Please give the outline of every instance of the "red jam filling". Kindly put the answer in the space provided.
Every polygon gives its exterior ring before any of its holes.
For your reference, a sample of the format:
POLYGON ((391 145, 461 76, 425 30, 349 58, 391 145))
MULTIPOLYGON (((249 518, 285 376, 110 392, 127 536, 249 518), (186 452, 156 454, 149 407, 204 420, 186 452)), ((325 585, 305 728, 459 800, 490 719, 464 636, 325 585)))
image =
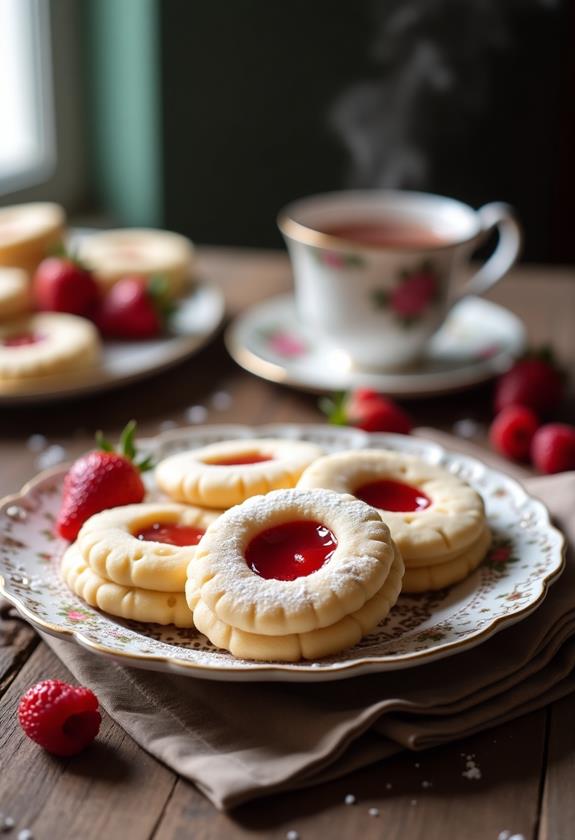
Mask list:
POLYGON ((337 540, 332 532, 322 524, 314 521, 294 521, 270 528, 260 533, 248 544, 245 554, 246 563, 255 573, 266 579, 291 580, 309 575, 322 567, 331 557, 337 546, 337 540))
POLYGON ((431 500, 421 489, 396 481, 388 479, 383 479, 361 485, 354 492, 355 496, 373 507, 394 512, 406 512, 423 510, 431 504, 431 500))
POLYGON ((43 340, 43 336, 31 332, 29 333, 20 333, 11 335, 2 340, 2 344, 7 347, 18 347, 32 345, 40 342, 43 340))
POLYGON ((154 541, 179 546, 197 545, 206 531, 202 529, 190 526, 185 526, 173 524, 155 523, 150 526, 140 531, 134 535, 137 539, 144 541, 154 541))
POLYGON ((247 453, 244 455, 239 454, 220 458, 214 460, 206 461, 207 465, 222 466, 228 466, 245 465, 261 463, 271 461, 272 457, 267 455, 263 455, 256 453, 247 453))

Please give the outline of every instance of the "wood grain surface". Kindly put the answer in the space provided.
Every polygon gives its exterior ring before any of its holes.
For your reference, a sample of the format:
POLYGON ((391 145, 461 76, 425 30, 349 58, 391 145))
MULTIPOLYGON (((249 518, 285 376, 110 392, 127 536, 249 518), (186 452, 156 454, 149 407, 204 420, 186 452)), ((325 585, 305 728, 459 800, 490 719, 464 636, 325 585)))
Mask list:
MULTIPOLYGON (((533 840, 568 840, 575 836, 575 801, 571 793, 575 779, 574 699, 569 697, 547 708, 461 742, 419 754, 405 753, 321 786, 273 797, 239 808, 230 815, 221 814, 193 787, 144 752, 105 714, 98 742, 74 760, 55 760, 22 736, 14 711, 25 688, 44 677, 71 678, 66 670, 29 627, 4 606, 0 620, 0 811, 17 821, 13 835, 27 827, 37 840, 97 839, 218 840, 241 838, 285 838, 289 831, 297 831, 301 840, 331 837, 400 840, 497 840, 502 831, 533 840), (473 756, 482 778, 468 779, 463 775, 467 756, 473 756), (354 794, 357 804, 344 805, 345 795, 354 794)), ((96 427, 115 436, 128 418, 137 417, 141 435, 155 434, 167 419, 185 426, 187 409, 198 404, 208 408, 207 422, 321 421, 315 398, 258 380, 241 370, 228 358, 219 334, 199 355, 144 383, 76 401, 0 410, 0 495, 11 493, 38 470, 38 455, 27 446, 29 436, 39 432, 74 456, 89 447, 96 427), (218 412, 211 400, 218 390, 231 395, 230 407, 218 412)), ((575 278, 573 270, 532 267, 516 269, 489 297, 513 309, 525 322, 533 344, 550 344, 573 374, 575 358, 575 278)), ((284 254, 206 248, 200 255, 200 272, 224 288, 230 317, 253 302, 289 288, 289 268, 284 254)), ((463 394, 428 399, 408 404, 418 423, 451 430, 457 420, 470 417, 485 425, 490 415, 491 386, 483 386, 463 394)), ((564 407, 564 419, 574 419, 572 398, 564 407)), ((476 439, 484 440, 483 424, 476 439)))

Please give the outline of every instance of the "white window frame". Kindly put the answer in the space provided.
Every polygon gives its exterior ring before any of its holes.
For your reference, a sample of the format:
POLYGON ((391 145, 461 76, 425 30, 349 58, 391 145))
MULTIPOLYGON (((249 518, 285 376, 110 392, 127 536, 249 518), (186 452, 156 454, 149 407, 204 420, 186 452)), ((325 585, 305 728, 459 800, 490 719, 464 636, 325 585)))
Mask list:
POLYGON ((55 131, 49 0, 0 0, 0 85, 5 84, 4 97, 0 89, 0 104, 4 98, 5 110, 0 121, 0 133, 3 119, 6 132, 13 126, 12 143, 12 162, 0 159, 0 197, 45 182, 55 170, 57 161, 55 131), (1 45, 6 37, 5 50, 1 45))

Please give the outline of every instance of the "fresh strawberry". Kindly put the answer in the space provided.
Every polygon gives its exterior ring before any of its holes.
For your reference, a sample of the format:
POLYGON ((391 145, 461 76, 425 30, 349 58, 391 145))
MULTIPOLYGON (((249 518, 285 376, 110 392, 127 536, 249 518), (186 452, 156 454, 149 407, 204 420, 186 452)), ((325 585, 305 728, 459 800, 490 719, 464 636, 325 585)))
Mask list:
POLYGON ((519 461, 525 461, 529 459, 531 443, 539 425, 538 418, 532 410, 520 405, 510 405, 502 410, 495 418, 490 429, 489 436, 492 447, 508 458, 519 461))
POLYGON ((73 465, 65 477, 62 502, 56 526, 59 534, 69 541, 75 540, 81 527, 89 517, 105 509, 123 505, 141 502, 145 495, 145 489, 140 473, 151 467, 151 459, 148 457, 138 463, 134 462, 136 451, 133 440, 136 424, 132 420, 125 428, 121 436, 120 453, 115 452, 98 432, 97 439, 100 448, 80 457, 73 465))
POLYGON ((99 295, 99 290, 97 284, 92 275, 87 269, 70 256, 65 254, 46 258, 39 265, 33 277, 32 287, 35 304, 38 310, 64 312, 88 317, 95 308, 99 295))
POLYGON ((554 361, 549 351, 543 350, 539 354, 526 357, 516 362, 510 370, 499 379, 496 386, 494 408, 496 413, 510 405, 522 405, 530 408, 538 414, 542 416, 549 414, 562 400, 564 393, 564 376, 554 361))
POLYGON ((351 425, 364 430, 405 434, 409 434, 412 428, 412 421, 409 415, 396 403, 371 389, 360 388, 349 394, 343 394, 337 395, 330 399, 325 399, 320 402, 320 407, 328 417, 330 423, 338 425, 351 425))
POLYGON ((98 700, 90 689, 65 683, 59 680, 45 680, 31 687, 21 698, 18 709, 19 722, 26 735, 49 752, 58 756, 67 757, 77 754, 92 742, 98 733, 101 721, 101 716, 98 710, 98 700))
POLYGON ((166 299, 166 292, 163 282, 160 278, 149 279, 136 275, 123 278, 116 283, 102 300, 95 317, 98 327, 105 336, 129 339, 147 339, 161 334, 164 328, 168 305, 166 299))
POLYGON ((531 454, 534 464, 539 471, 549 474, 571 470, 575 470, 575 426, 559 423, 550 423, 541 427, 534 436, 531 449, 531 454))

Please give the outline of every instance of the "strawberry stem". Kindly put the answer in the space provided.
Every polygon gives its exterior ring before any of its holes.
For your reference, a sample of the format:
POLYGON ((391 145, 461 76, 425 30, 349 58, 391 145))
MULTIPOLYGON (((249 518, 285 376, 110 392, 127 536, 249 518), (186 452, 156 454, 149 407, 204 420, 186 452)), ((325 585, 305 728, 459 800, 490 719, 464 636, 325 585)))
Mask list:
MULTIPOLYGON (((133 463, 141 473, 150 470, 154 465, 153 459, 151 455, 147 455, 136 461, 137 451, 134 439, 137 426, 136 420, 130 420, 121 433, 119 445, 119 453, 133 463)), ((95 436, 99 449, 108 452, 115 452, 116 450, 103 435, 102 431, 98 431, 95 436)))
POLYGON ((345 392, 338 392, 329 397, 320 398, 318 405, 320 409, 327 417, 330 424, 337 425, 343 425, 347 424, 346 407, 345 407, 347 396, 345 392))

